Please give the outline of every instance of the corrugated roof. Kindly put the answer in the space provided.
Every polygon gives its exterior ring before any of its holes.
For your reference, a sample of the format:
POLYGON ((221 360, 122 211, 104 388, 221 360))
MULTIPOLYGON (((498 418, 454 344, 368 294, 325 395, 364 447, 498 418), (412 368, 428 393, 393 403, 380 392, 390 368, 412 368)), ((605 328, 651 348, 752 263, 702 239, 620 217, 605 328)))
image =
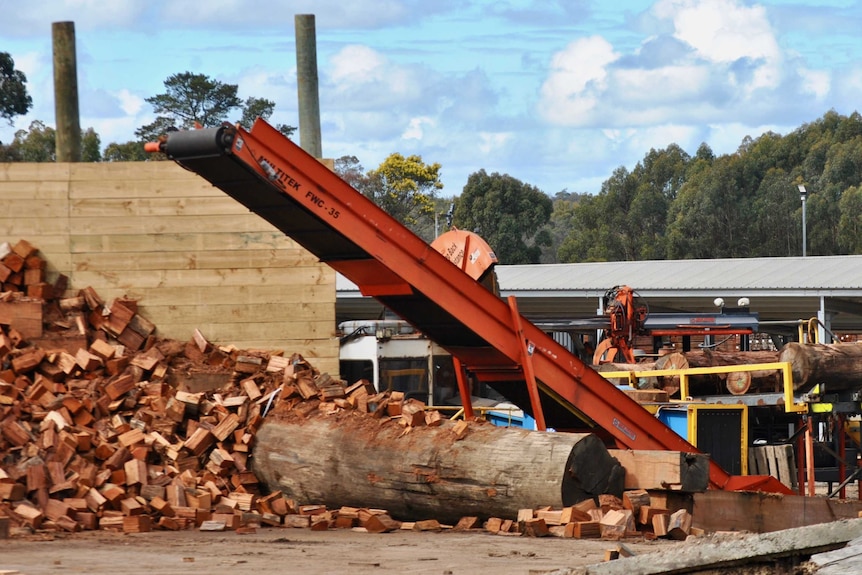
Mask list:
MULTIPOLYGON (((506 292, 545 291, 602 292, 615 285, 629 285, 640 291, 713 291, 778 290, 826 292, 862 290, 862 255, 828 256, 695 260, 667 260, 560 264, 500 265, 496 267, 500 290, 506 292)), ((353 283, 338 274, 336 282, 337 292, 359 291, 353 283)))
POLYGON ((533 291, 602 291, 616 285, 629 285, 640 291, 726 291, 749 290, 831 291, 862 290, 862 256, 829 256, 825 257, 801 257, 655 261, 522 265, 498 265, 496 269, 501 290, 508 292, 533 291))
MULTIPOLYGON (((761 321, 781 321, 805 319, 821 315, 833 328, 849 332, 862 332, 862 256, 804 257, 587 263, 532 265, 498 265, 496 269, 501 297, 516 296, 520 312, 532 320, 550 320, 592 317, 597 314, 601 299, 608 289, 618 285, 630 285, 649 305, 651 311, 677 311, 698 313, 715 310, 714 299, 720 297, 732 307, 738 298, 748 297, 752 311, 759 313, 761 321)), ((339 314, 347 319, 375 317, 381 305, 361 296, 357 287, 339 275, 336 282, 339 314)))

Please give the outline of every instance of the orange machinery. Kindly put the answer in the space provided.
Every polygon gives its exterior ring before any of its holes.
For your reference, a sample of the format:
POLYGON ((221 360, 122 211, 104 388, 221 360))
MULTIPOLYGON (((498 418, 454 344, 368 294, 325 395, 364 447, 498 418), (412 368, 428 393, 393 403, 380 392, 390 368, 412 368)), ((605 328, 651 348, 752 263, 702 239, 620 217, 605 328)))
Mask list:
MULTIPOLYGON (((263 120, 258 119, 250 130, 228 124, 215 128, 170 132, 157 143, 147 144, 148 152, 160 151, 186 168, 197 173, 285 233, 358 286, 362 294, 374 297, 451 353, 471 376, 490 385, 534 417, 539 429, 592 430, 623 448, 693 452, 699 451, 520 314, 514 298, 501 299, 412 232, 263 120)), ((721 489, 750 489, 791 493, 778 480, 767 476, 731 476, 712 461, 710 471, 711 487, 721 489)), ((469 397, 462 386, 462 396, 468 409, 469 397)))
POLYGON ((728 335, 752 335, 756 331, 758 324, 758 314, 751 312, 746 308, 725 309, 722 303, 721 310, 717 313, 664 313, 650 314, 646 305, 641 303, 636 292, 630 286, 618 285, 608 290, 603 298, 605 317, 601 325, 594 324, 604 330, 604 337, 596 347, 593 358, 594 365, 619 361, 618 357, 628 363, 635 363, 634 350, 635 337, 639 335, 658 336, 705 336, 728 335))

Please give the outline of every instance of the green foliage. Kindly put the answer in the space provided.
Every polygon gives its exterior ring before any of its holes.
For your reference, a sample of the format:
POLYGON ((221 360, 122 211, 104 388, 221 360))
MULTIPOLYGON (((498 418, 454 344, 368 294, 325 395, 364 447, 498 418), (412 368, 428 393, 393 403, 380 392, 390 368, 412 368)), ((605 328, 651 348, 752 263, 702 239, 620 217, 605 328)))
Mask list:
POLYGON ((542 253, 542 247, 551 245, 551 234, 545 226, 549 222, 553 208, 552 200, 537 188, 524 183, 509 175, 496 173, 489 174, 482 170, 470 175, 461 195, 456 204, 454 215, 454 223, 456 227, 476 232, 493 248, 500 262, 506 264, 539 263, 542 253))
MULTIPOLYGON (((603 184, 601 193, 593 198, 587 198, 580 202, 571 217, 571 232, 560 244, 558 255, 559 261, 590 261, 664 259, 667 249, 667 231, 670 206, 676 201, 692 164, 692 159, 676 144, 662 150, 650 150, 642 161, 630 172, 621 167, 603 184)), ((711 161, 711 149, 702 145, 695 165, 705 165, 711 161)))
POLYGON ((567 224, 569 228, 557 251, 557 261, 580 261, 797 256, 802 253, 801 206, 797 185, 804 182, 807 189, 807 254, 814 255, 862 253, 862 240, 859 240, 862 178, 862 116, 856 112, 846 117, 833 111, 783 137, 770 131, 756 138, 745 137, 735 153, 718 157, 703 143, 691 159, 674 144, 661 151, 651 150, 631 173, 621 166, 603 185, 599 195, 581 199, 575 206, 561 206, 553 217, 559 233, 567 224))
MULTIPOLYGON (((383 161, 377 169, 370 171, 362 178, 356 178, 356 189, 368 197, 389 214, 415 232, 426 229, 429 221, 433 221, 437 192, 443 187, 439 175, 441 167, 439 163, 425 164, 417 154, 406 157, 394 152, 383 161)), ((351 165, 343 164, 342 169, 362 170, 357 161, 351 165)), ((433 238, 424 237, 427 241, 433 238)))
POLYGON ((237 96, 238 86, 234 84, 227 84, 210 78, 203 74, 194 74, 190 72, 171 75, 163 82, 167 92, 144 99, 152 105, 157 116, 172 119, 177 127, 188 129, 194 127, 196 123, 204 127, 214 127, 222 123, 234 109, 238 108, 243 104, 237 96))
POLYGON ((862 186, 853 186, 848 188, 843 192, 839 201, 839 212, 838 241, 842 252, 858 254, 862 253, 862 186))
POLYGON ((24 73, 15 69, 14 60, 8 52, 0 52, 0 116, 12 125, 12 119, 17 116, 26 114, 32 106, 32 99, 27 92, 26 85, 26 77, 24 73))
MULTIPOLYGON (((7 146, 0 145, 0 162, 56 162, 56 130, 35 119, 26 130, 18 130, 12 142, 7 146)), ((101 161, 99 136, 91 126, 81 133, 82 161, 87 162, 96 162, 101 161)))
MULTIPOLYGON (((243 105, 242 116, 239 123, 246 128, 250 128, 258 117, 268 121, 275 109, 275 103, 270 100, 260 98, 248 97, 243 105)), ((285 124, 279 124, 274 127, 286 136, 291 137, 295 132, 297 128, 285 124)))
MULTIPOLYGON (((202 127, 215 127, 230 119, 232 114, 239 108, 241 112, 240 124, 248 129, 258 117, 268 121, 275 109, 275 103, 263 98, 249 97, 243 102, 237 97, 238 89, 237 84, 226 84, 203 75, 186 72, 170 76, 163 82, 167 92, 144 99, 152 105, 157 116, 153 122, 140 127, 135 132, 136 140, 123 143, 110 143, 105 151, 105 161, 138 161, 167 159, 163 154, 147 154, 143 152, 143 144, 157 140, 169 131, 177 128, 190 129, 198 125, 202 127)), ((296 128, 285 124, 279 124, 274 127, 289 138, 295 133, 296 128)))
POLYGON ((144 146, 142 142, 133 141, 129 141, 125 143, 111 143, 105 149, 103 157, 103 161, 114 162, 145 161, 150 159, 144 150, 144 146))
POLYGON ((25 162, 52 162, 56 160, 56 133, 54 129, 35 119, 30 125, 28 130, 17 130, 12 143, 6 149, 4 155, 10 159, 6 161, 25 162))
POLYGON ((367 184, 367 179, 364 168, 356 156, 343 156, 334 160, 334 171, 345 181, 358 191, 362 191, 363 186, 367 184))
POLYGON ((540 263, 558 263, 557 257, 561 246, 570 231, 570 226, 574 217, 575 208, 582 201, 587 201, 591 196, 577 194, 563 190, 553 197, 553 207, 550 219, 544 228, 550 239, 550 244, 543 247, 540 263))
POLYGON ((101 161, 101 145, 99 136, 92 127, 90 127, 82 133, 81 148, 82 162, 97 162, 101 161))

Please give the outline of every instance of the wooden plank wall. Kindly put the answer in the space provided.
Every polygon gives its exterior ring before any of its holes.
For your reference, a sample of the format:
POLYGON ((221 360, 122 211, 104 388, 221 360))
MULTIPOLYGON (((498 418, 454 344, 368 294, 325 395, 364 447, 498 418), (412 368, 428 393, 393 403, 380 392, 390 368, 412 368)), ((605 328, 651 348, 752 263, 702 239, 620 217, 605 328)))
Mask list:
POLYGON ((140 163, 0 164, 0 242, 25 239, 39 249, 49 263, 49 282, 61 272, 69 276, 72 291, 91 286, 107 301, 119 296, 137 299, 142 315, 156 324, 160 336, 188 341, 196 327, 212 342, 234 345, 242 349, 272 349, 301 353, 323 372, 338 373, 338 342, 335 336, 335 272, 269 224, 202 179, 171 162, 144 162, 140 163))

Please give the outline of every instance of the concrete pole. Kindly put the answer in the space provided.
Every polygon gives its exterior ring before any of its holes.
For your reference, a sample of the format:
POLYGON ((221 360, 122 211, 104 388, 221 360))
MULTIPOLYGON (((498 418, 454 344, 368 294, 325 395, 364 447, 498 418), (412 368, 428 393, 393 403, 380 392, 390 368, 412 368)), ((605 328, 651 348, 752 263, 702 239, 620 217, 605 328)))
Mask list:
POLYGON ((315 16, 311 14, 297 14, 295 20, 299 121, 300 146, 307 152, 317 158, 322 158, 317 62, 316 49, 315 16))
POLYGON ((54 80, 56 136, 56 162, 80 162, 82 158, 77 78, 75 37, 74 22, 53 22, 52 27, 54 80))

